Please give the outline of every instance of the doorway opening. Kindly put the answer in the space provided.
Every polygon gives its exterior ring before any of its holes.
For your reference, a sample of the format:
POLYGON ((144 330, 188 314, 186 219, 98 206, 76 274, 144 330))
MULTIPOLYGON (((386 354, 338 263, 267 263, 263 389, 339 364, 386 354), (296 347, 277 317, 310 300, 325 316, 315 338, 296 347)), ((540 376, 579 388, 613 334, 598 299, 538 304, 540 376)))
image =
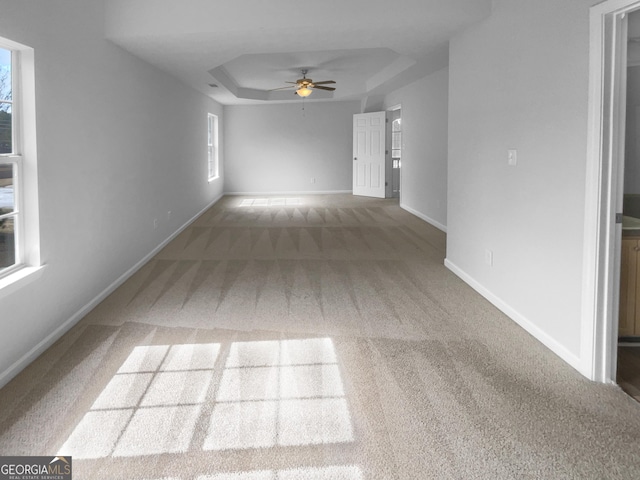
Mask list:
POLYGON ((629 13, 626 19, 626 87, 624 87, 625 99, 624 152, 621 159, 623 166, 621 170, 623 177, 622 228, 618 328, 618 338, 616 380, 619 386, 636 400, 640 401, 640 141, 640 9, 629 13))
POLYGON ((625 183, 632 184, 634 173, 625 181, 625 149, 627 142, 626 127, 635 128, 628 120, 627 113, 634 115, 635 106, 628 112, 627 99, 628 62, 629 18, 633 12, 640 9, 640 0, 608 0, 591 8, 590 23, 590 80, 589 103, 589 137, 586 192, 583 299, 583 319, 581 343, 582 370, 590 379, 608 383, 618 382, 619 335, 625 333, 629 316, 625 310, 632 306, 635 314, 635 299, 638 298, 638 313, 640 317, 640 287, 636 296, 636 270, 640 281, 640 255, 636 255, 638 268, 632 268, 630 253, 640 252, 640 228, 635 232, 638 236, 638 250, 626 248, 629 238, 629 219, 623 226, 624 213, 632 213, 629 204, 623 209, 625 183), (628 282, 633 279, 633 292, 628 282))

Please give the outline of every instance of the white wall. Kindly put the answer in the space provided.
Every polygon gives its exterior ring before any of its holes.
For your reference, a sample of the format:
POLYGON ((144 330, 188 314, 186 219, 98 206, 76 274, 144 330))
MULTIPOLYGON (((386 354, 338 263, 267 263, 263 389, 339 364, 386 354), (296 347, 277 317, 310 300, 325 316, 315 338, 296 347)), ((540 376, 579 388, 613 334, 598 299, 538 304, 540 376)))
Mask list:
POLYGON ((448 83, 449 77, 448 68, 444 68, 390 94, 384 98, 384 109, 402 104, 402 141, 403 139, 401 182, 401 206, 446 232, 447 218, 447 154, 448 122, 448 83))
POLYGON ((225 191, 231 193, 333 192, 352 190, 352 115, 360 112, 360 102, 331 102, 321 103, 305 102, 303 111, 302 101, 285 104, 246 106, 228 106, 224 107, 226 128, 225 167, 225 191), (315 178, 315 183, 311 183, 311 178, 315 178))
POLYGON ((575 367, 580 369, 581 302, 587 131, 589 29, 589 6, 599 2, 592 0, 496 0, 492 17, 452 39, 450 46, 450 84, 447 264, 511 316, 575 367), (518 149, 518 165, 514 168, 507 165, 507 149, 518 149), (493 267, 484 262, 487 249, 493 252, 493 267))
POLYGON ((78 312, 197 213, 221 195, 223 188, 222 179, 207 183, 206 132, 207 112, 219 114, 223 126, 221 106, 104 40, 104 18, 101 1, 69 0, 26 2, 0 0, 0 36, 35 48, 38 169, 43 274, 39 279, 0 300, 0 385, 5 382, 31 359, 38 345, 42 347, 78 319, 78 312), (158 230, 153 229, 153 218, 159 221, 158 230))

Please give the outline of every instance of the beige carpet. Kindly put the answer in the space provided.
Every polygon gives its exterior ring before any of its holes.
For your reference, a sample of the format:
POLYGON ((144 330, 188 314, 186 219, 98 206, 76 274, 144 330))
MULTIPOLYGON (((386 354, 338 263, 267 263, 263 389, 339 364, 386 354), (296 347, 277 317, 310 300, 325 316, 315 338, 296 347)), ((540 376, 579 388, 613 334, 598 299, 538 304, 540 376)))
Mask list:
POLYGON ((640 479, 640 406, 615 387, 588 382, 485 301, 443 266, 445 234, 400 209, 394 201, 336 195, 256 199, 230 196, 219 202, 0 392, 0 455, 73 455, 74 479, 222 480, 523 479, 640 479))

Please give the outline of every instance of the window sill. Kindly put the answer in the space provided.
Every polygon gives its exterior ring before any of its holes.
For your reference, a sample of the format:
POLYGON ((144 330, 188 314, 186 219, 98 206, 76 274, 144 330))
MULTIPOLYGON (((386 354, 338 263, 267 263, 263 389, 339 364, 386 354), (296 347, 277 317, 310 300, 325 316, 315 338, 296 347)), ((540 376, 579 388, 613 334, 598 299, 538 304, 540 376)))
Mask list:
POLYGON ((218 176, 212 177, 208 179, 208 183, 210 183, 220 178, 219 174, 218 176))
POLYGON ((32 267, 26 266, 0 279, 0 299, 5 297, 15 292, 26 285, 40 278, 44 269, 44 266, 32 267))

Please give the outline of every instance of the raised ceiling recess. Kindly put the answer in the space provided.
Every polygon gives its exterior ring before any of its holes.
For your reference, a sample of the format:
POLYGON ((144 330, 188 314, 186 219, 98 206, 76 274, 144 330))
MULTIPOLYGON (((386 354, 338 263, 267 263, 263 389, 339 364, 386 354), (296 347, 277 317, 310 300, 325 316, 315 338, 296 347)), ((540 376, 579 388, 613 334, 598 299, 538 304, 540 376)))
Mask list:
POLYGON ((296 0, 243 0, 220 0, 213 2, 206 0, 105 0, 107 38, 135 55, 168 72, 222 104, 252 104, 268 102, 301 101, 289 91, 270 91, 286 82, 300 78, 303 68, 312 79, 333 79, 339 87, 334 92, 315 90, 309 101, 361 99, 375 95, 383 95, 448 65, 448 41, 453 35, 491 14, 492 0, 405 0, 392 4, 385 0, 326 1, 310 15, 296 0))

